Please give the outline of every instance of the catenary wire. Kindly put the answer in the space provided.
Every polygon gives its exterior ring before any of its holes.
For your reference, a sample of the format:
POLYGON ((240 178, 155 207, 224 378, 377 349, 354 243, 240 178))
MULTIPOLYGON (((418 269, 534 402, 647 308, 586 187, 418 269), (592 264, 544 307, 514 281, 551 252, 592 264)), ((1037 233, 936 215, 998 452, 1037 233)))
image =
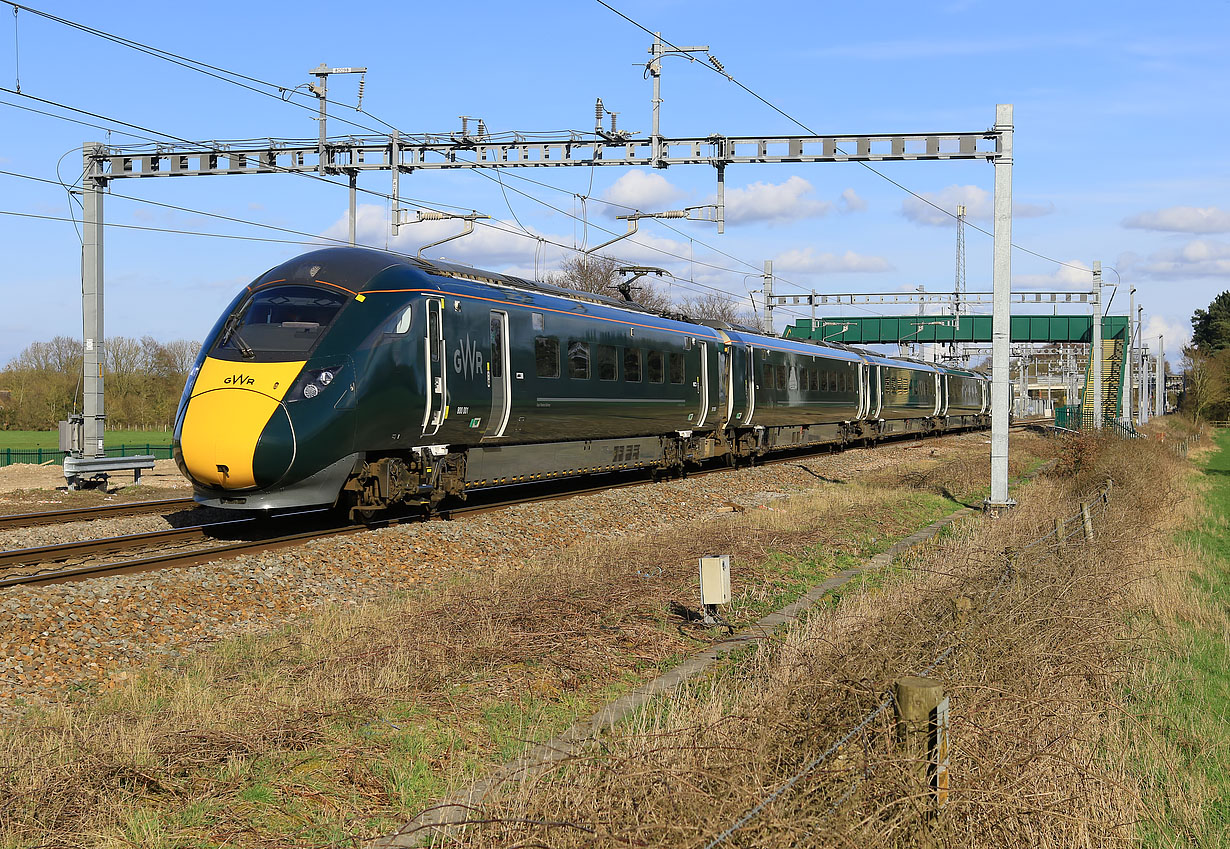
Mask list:
MULTIPOLYGON (((779 107, 728 73, 710 65, 702 62, 703 67, 723 77, 771 109, 814 136, 822 135, 794 116, 779 107)), ((859 162, 858 164, 920 201, 955 220, 956 215, 922 195, 912 190, 865 162, 859 162)), ((648 34, 661 39, 663 43, 676 50, 680 50, 677 46, 603 0, 594 0, 599 4, 648 34)), ((1082 271, 1088 271, 1088 269, 1050 257, 1012 242, 1013 248, 1059 265, 1082 271)), ((967 226, 988 236, 994 236, 991 232, 967 220, 967 226)))
MULTIPOLYGON (((146 133, 185 144, 194 145, 225 155, 227 151, 213 143, 193 141, 129 122, 0 86, 0 91, 37 101, 41 103, 114 123, 146 133)), ((576 251, 575 247, 553 240, 535 236, 528 231, 523 233, 488 222, 475 222, 489 228, 529 238, 535 238, 567 251, 576 251)), ((298 175, 339 187, 349 187, 344 184, 316 174, 285 168, 274 164, 275 170, 298 175)), ((631 243, 681 261, 688 261, 685 257, 630 238, 631 243)), ((693 282, 688 287, 696 291, 698 287, 734 301, 738 300, 728 292, 719 288, 693 282)), ((462 209, 467 208, 452 204, 430 203, 412 198, 401 198, 428 209, 435 209, 440 206, 462 209)), ((509 187, 513 191, 542 204, 566 216, 570 214, 531 195, 509 187)), ((387 200, 393 200, 391 195, 369 189, 357 188, 360 192, 387 200)), ((737 270, 702 261, 701 265, 715 270, 738 274, 737 270)), ((783 307, 774 307, 788 314, 802 317, 802 313, 783 307)), ((613 231, 596 224, 595 228, 614 235, 618 235, 613 231)), ((253 237, 241 237, 250 240, 261 241, 253 237)), ((296 243, 290 240, 269 240, 296 243)), ((482 174, 489 179, 496 179, 487 174, 482 174)), ((739 260, 750 267, 756 267, 744 261, 739 260)), ((206 234, 220 238, 220 234, 206 234)), ((160 228, 143 228, 156 231, 160 228)), ((125 225, 138 230, 134 225, 125 225)), ((475 169, 481 174, 483 169, 475 169)), ((65 121, 74 119, 64 117, 65 121)))

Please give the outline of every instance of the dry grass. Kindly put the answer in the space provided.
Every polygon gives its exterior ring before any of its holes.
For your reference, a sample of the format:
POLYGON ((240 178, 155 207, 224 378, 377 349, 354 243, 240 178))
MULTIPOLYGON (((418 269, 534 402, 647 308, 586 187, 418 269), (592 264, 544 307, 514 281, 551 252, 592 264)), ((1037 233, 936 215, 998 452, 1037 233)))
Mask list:
POLYGON ((417 594, 359 611, 330 611, 273 635, 229 641, 164 673, 141 677, 117 694, 49 710, 0 731, 0 846, 37 846, 50 834, 62 846, 285 846, 342 845, 389 830, 490 765, 515 756, 527 742, 547 737, 716 636, 670 617, 671 601, 695 605, 697 555, 730 551, 737 565, 733 619, 738 624, 788 600, 819 579, 867 556, 952 509, 951 501, 884 481, 874 485, 826 483, 806 494, 715 521, 689 525, 687 533, 576 547, 516 569, 463 578, 438 592, 417 594))
POLYGON ((1186 466, 1161 444, 1084 438, 1068 444, 1058 475, 1036 482, 1006 520, 972 522, 908 558, 909 571, 876 591, 853 594, 719 675, 642 714, 636 723, 532 782, 513 783, 474 816, 482 822, 452 836, 465 846, 708 846, 752 810, 757 812, 725 845, 914 846, 931 842, 956 846, 1106 846, 1135 843, 1142 824, 1165 817, 1196 818, 1218 791, 1200 781, 1143 774, 1143 757, 1167 762, 1165 746, 1141 724, 1141 704, 1165 695, 1169 681, 1150 679, 1140 662, 1161 644, 1166 626, 1189 613, 1193 602, 1183 585, 1185 552, 1172 541, 1193 514, 1186 466), (952 799, 942 818, 928 817, 927 790, 912 761, 895 746, 891 710, 879 713, 820 765, 813 762, 880 703, 896 677, 927 671, 949 645, 956 650, 930 673, 944 681, 952 703, 952 799), (1026 548, 1109 479, 1116 481, 1111 505, 1096 516, 1096 544, 1087 547, 1078 534, 1065 544, 1026 548), (1177 815, 1148 797, 1158 790, 1186 792, 1177 815), (958 625, 955 598, 972 600, 969 617, 958 625))

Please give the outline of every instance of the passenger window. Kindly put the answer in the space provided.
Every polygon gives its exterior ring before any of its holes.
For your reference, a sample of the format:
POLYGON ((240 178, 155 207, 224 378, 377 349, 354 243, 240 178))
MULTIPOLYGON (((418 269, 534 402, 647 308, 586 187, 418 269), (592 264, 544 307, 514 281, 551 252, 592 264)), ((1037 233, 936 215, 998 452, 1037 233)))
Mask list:
POLYGON ((549 337, 535 337, 536 375, 541 378, 558 378, 560 373, 559 364, 559 343, 557 339, 549 337))
POLYGON ((809 375, 811 391, 819 391, 819 369, 811 369, 809 375))
POLYGON ((629 348, 624 350, 624 377, 627 382, 641 382, 641 367, 642 353, 640 349, 636 348, 629 348))
POLYGON ((617 352, 614 346, 598 345, 596 352, 596 360, 599 379, 605 381, 613 381, 617 379, 617 352))
POLYGON ((683 384, 685 381, 685 366, 684 355, 681 353, 669 353, 670 381, 673 384, 683 384))
POLYGON ((544 313, 532 312, 532 327, 534 331, 543 331, 545 328, 544 313))
POLYGON ((648 354, 648 378, 650 383, 663 383, 665 374, 664 372, 663 353, 651 350, 648 354))
POLYGON ((431 362, 440 362, 440 327, 439 310, 434 308, 428 308, 428 336, 431 362))
POLYGON ((777 390, 786 390, 787 386, 787 366, 783 364, 777 366, 776 370, 777 390))
POLYGON ((590 375, 590 360, 589 343, 580 341, 570 340, 568 348, 569 374, 570 378, 579 379, 588 379, 590 375))
POLYGON ((774 367, 771 363, 765 362, 763 365, 763 375, 762 384, 764 388, 769 389, 773 388, 775 384, 774 371, 774 367))

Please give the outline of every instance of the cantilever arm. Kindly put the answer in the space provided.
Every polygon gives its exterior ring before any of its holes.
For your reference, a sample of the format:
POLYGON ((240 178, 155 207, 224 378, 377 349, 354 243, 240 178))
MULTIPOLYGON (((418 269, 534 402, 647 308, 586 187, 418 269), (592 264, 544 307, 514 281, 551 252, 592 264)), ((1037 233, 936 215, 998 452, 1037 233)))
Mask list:
POLYGON ((424 212, 420 211, 418 215, 418 222, 430 220, 437 220, 460 219, 466 222, 462 232, 447 237, 424 245, 418 251, 417 256, 421 258, 423 252, 427 249, 465 236, 473 232, 475 219, 486 219, 491 216, 474 213, 464 216, 454 215, 433 211, 424 212))

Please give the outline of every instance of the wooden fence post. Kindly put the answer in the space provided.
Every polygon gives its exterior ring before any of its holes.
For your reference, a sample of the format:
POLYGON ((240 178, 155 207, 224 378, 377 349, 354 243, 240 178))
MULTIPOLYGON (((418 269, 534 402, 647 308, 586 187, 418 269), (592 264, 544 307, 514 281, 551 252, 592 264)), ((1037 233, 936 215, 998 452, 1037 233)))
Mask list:
POLYGON ((933 818, 946 805, 948 794, 948 699, 944 696, 942 683, 934 679, 908 676, 897 680, 894 686, 897 741, 903 752, 916 763, 913 768, 919 784, 925 784, 931 791, 929 814, 933 818))
POLYGON ((1090 507, 1088 502, 1081 502, 1080 508, 1086 543, 1092 544, 1094 540, 1093 529, 1090 507))

